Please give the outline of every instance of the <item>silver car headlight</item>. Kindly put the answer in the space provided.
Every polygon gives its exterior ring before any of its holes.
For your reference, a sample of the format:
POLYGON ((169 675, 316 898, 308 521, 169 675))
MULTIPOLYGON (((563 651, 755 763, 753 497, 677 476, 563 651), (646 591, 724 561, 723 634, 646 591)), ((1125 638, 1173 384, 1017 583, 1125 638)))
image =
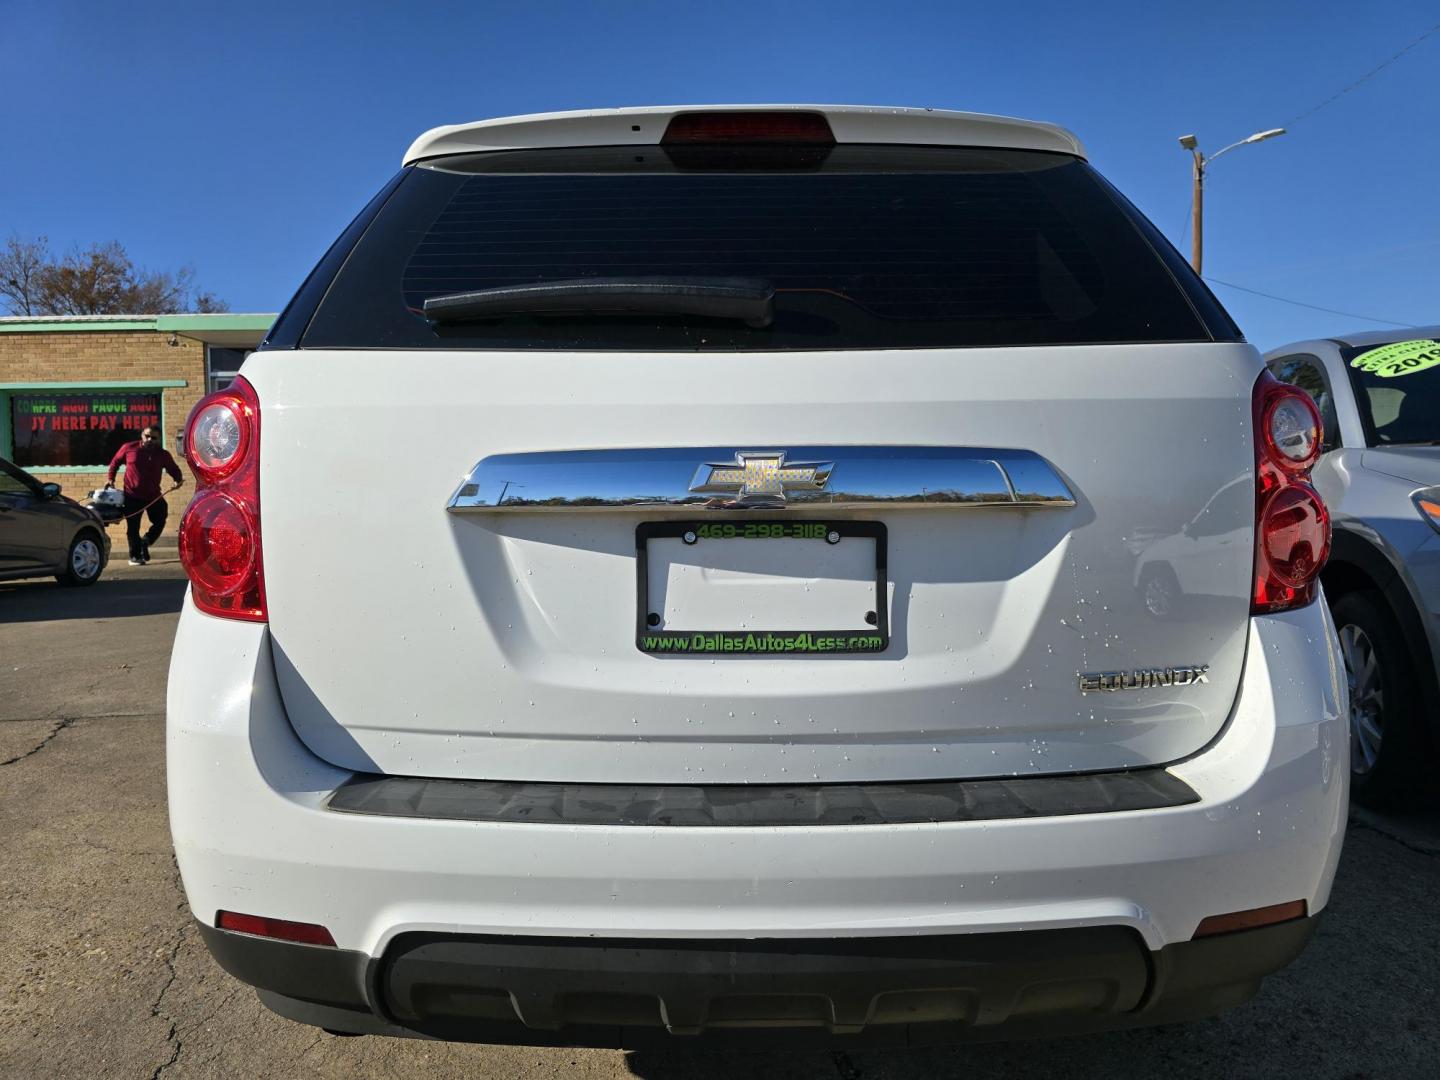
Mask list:
POLYGON ((1425 520, 1440 533, 1440 487, 1431 487, 1416 491, 1412 494, 1411 499, 1420 515, 1425 520))

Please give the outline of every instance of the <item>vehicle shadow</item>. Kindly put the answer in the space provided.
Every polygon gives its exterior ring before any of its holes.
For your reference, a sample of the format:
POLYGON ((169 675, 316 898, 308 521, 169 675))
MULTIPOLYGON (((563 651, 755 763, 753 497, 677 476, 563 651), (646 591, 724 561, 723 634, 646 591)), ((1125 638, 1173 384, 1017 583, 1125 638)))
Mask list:
POLYGON ((53 581, 22 581, 0 584, 0 625, 7 624, 64 620, 106 619, 174 613, 181 609, 187 584, 185 577, 167 575, 151 577, 103 578, 93 586, 82 588, 67 587, 53 581))

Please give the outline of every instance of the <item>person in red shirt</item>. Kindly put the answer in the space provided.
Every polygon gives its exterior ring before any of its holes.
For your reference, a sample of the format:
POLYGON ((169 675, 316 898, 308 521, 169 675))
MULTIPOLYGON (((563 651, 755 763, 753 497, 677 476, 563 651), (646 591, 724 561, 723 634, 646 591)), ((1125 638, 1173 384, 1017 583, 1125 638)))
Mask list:
POLYGON ((168 516, 168 506, 161 494, 160 484, 162 472, 168 472, 178 486, 183 484, 183 475, 171 454, 160 445, 160 431, 154 427, 145 427, 140 439, 122 444, 109 465, 107 488, 113 487, 118 469, 123 465, 125 470, 123 485, 124 508, 131 565, 143 565, 149 561, 149 548, 161 534, 168 516), (142 510, 149 517, 149 531, 142 537, 140 530, 142 510))

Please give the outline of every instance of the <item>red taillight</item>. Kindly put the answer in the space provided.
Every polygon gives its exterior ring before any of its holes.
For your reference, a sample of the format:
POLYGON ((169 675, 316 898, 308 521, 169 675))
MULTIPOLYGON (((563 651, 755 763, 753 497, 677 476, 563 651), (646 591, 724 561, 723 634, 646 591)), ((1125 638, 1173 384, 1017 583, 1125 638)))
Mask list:
POLYGON ((1313 580, 1324 561, 1328 546, 1328 512, 1316 493, 1306 485, 1294 484, 1281 489, 1267 503, 1261 521, 1260 549, 1264 554, 1273 578, 1289 588, 1303 588, 1313 580))
POLYGON ((1257 476, 1256 541, 1252 595, 1252 614, 1272 613, 1302 606, 1313 600, 1319 574, 1328 556, 1330 541, 1330 517, 1322 499, 1309 482, 1310 471, 1322 451, 1322 424, 1317 408, 1307 394, 1279 382, 1267 370, 1256 383, 1253 394, 1257 476))
POLYGON ((819 113, 782 111, 682 112, 671 119, 661 140, 661 145, 732 143, 834 144, 835 140, 827 118, 819 113))
POLYGON ((181 528, 181 540, 186 568, 193 582, 215 597, 228 597, 244 586, 252 570, 256 553, 250 516, 241 505, 227 495, 208 489, 196 498, 186 512, 181 528))
POLYGON ((198 608, 213 615, 251 621, 267 621, 261 552, 259 470, 260 408, 254 389, 242 376, 228 388, 200 400, 186 424, 186 457, 197 479, 197 491, 182 519, 179 534, 179 555, 191 582, 191 597, 198 608))
POLYGON ((244 461, 253 433, 253 411, 242 396, 226 390, 201 402, 189 422, 186 443, 188 459, 202 480, 211 482, 223 479, 244 461))
POLYGON ((217 913, 216 926, 221 929, 264 937, 306 944, 332 947, 336 944, 329 930, 323 926, 319 925, 231 912, 222 910, 217 913))

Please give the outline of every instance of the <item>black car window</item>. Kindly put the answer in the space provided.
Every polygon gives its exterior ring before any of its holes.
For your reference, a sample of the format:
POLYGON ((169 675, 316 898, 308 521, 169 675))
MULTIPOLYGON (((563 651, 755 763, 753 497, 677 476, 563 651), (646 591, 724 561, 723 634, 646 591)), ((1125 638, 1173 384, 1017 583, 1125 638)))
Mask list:
POLYGON ((12 465, 7 461, 0 459, 0 494, 33 496, 39 494, 39 489, 35 482, 20 470, 12 465))
POLYGON ((531 150, 446 157, 408 170, 330 281, 301 341, 304 347, 490 349, 766 350, 951 347, 1238 340, 1228 318, 1197 315, 1204 288, 1153 243, 1140 218, 1086 163, 1069 156, 1031 151, 933 147, 841 146, 798 156, 771 151, 757 159, 644 147, 531 150), (432 326, 420 309, 429 297, 490 288, 593 278, 659 280, 761 279, 775 288, 775 317, 767 328, 698 315, 516 315, 432 326))

